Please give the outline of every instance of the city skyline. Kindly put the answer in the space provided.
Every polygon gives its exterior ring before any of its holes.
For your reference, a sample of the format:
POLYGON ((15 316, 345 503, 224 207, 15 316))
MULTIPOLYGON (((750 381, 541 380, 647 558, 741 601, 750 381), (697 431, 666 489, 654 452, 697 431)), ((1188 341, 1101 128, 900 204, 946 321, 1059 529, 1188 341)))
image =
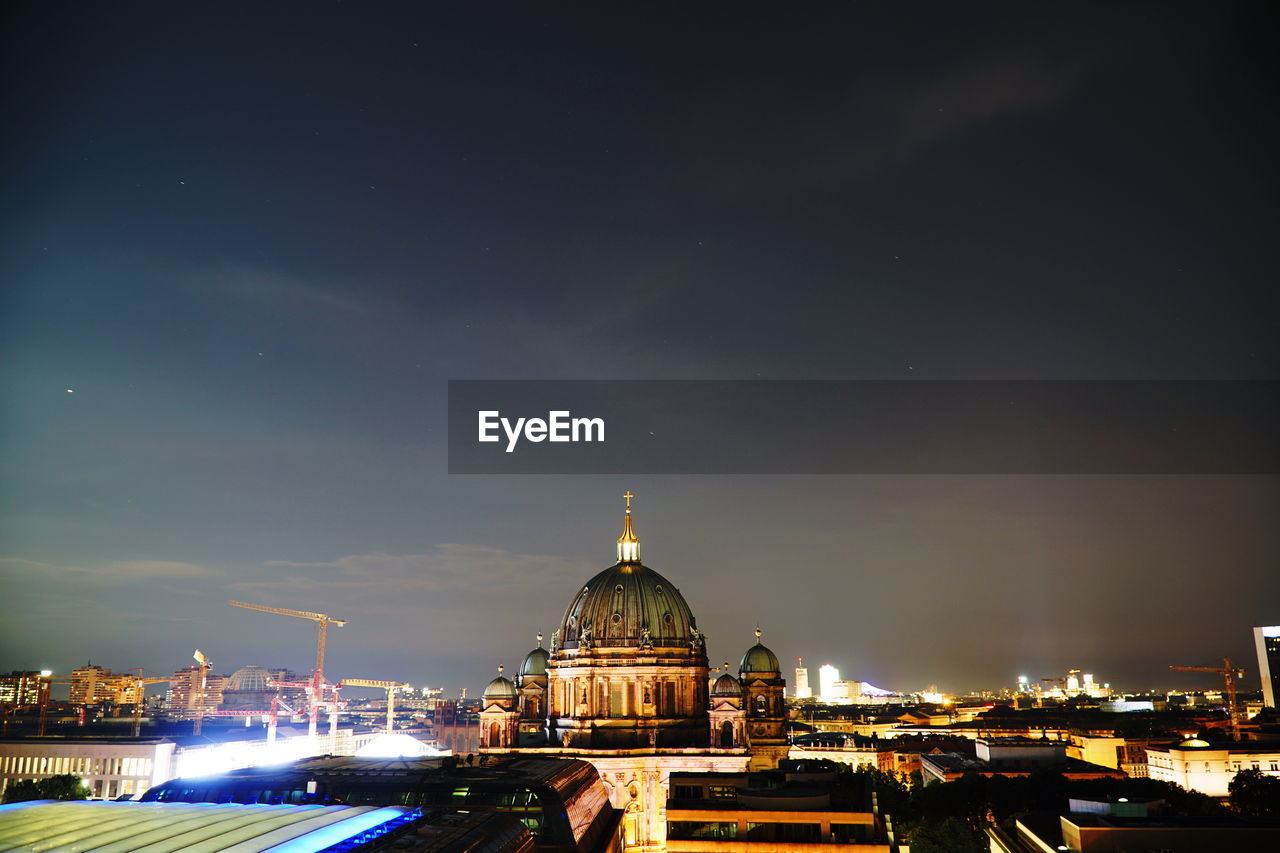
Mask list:
POLYGON ((972 690, 1084 667, 1116 685, 1212 686, 1167 666, 1251 659, 1250 627, 1280 622, 1280 484, 1275 476, 449 476, 445 385, 452 379, 1142 379, 1265 380, 1277 377, 1276 188, 1269 11, 1250 4, 916 9, 832 5, 780 16, 772 8, 585 9, 553 19, 541 10, 233 4, 197 17, 162 3, 119 7, 34 4, 13 10, 3 36, 9 64, 0 309, 0 572, 8 608, 0 628, 0 668, 67 671, 89 659, 120 671, 174 672, 200 647, 223 673, 251 664, 311 670, 312 627, 227 607, 229 599, 330 613, 350 621, 330 636, 330 673, 480 690, 487 674, 561 620, 566 593, 612 562, 619 495, 632 490, 648 560, 684 592, 708 636, 711 662, 736 661, 758 622, 771 648, 888 688, 972 690))
MULTIPOLYGON (((892 653, 878 655, 874 649, 815 655, 810 647, 816 644, 797 632, 784 633, 785 642, 807 653, 798 656, 821 662, 821 666, 835 663, 843 678, 869 682, 903 693, 921 692, 931 685, 937 685, 945 692, 960 693, 994 690, 1015 685, 1017 675, 1029 673, 1033 682, 1045 677, 1060 677, 1070 669, 1080 669, 1082 664, 1089 664, 1069 648, 1053 650, 1043 657, 1052 662, 1035 667, 1036 658, 1023 652, 1013 652, 994 659, 987 679, 967 682, 952 674, 953 670, 941 665, 931 668, 905 669, 892 653), (911 676, 894 676, 892 672, 920 673, 914 683, 902 684, 900 680, 911 676), (995 668, 1006 662, 1014 662, 1014 667, 995 668), (883 679, 875 675, 882 672, 891 673, 883 679)), ((210 654, 218 671, 231 671, 245 665, 280 665, 276 661, 287 660, 291 668, 306 671, 314 649, 314 631, 306 624, 251 615, 246 619, 226 604, 225 599, 208 602, 214 608, 226 608, 226 612, 176 618, 184 622, 216 626, 203 635, 187 633, 205 649, 241 649, 241 655, 258 655, 253 658, 210 654), (236 641, 228 643, 216 628, 218 622, 233 623, 236 627, 236 641), (264 648, 257 637, 273 638, 270 653, 255 651, 264 648)), ((350 660, 360 659, 361 653, 347 647, 347 638, 355 633, 348 628, 331 632, 329 665, 325 669, 334 677, 394 677, 444 688, 447 693, 455 693, 462 687, 467 687, 469 695, 476 696, 483 681, 479 674, 454 680, 461 682, 456 686, 428 671, 422 671, 419 678, 401 671, 391 671, 393 666, 379 661, 372 666, 377 672, 349 672, 350 660), (344 671, 336 671, 334 666, 343 666, 344 671)), ((1151 689, 1214 689, 1214 685, 1194 676, 1172 674, 1166 670, 1171 661, 1151 667, 1147 681, 1139 675, 1110 675, 1113 670, 1101 665, 1091 668, 1101 674, 1100 680, 1114 683, 1118 689, 1139 692, 1151 689)), ((530 567, 530 577, 525 580, 534 584, 556 576, 571 587, 574 581, 584 579, 604 565, 592 567, 585 558, 578 561, 564 560, 562 573, 558 576, 545 570, 553 558, 544 557, 526 562, 511 560, 518 566, 530 567), (585 575, 573 576, 569 573, 580 566, 585 575)), ((289 581, 274 581, 269 583, 249 584, 241 583, 229 588, 236 592, 265 594, 269 599, 261 603, 279 606, 292 603, 282 590, 291 585, 289 581)), ((708 630, 708 646, 713 666, 725 660, 736 666, 735 637, 708 630)), ((1237 662, 1251 660, 1252 628, 1256 621, 1245 624, 1237 633, 1242 634, 1221 645, 1237 662)), ((314 595, 307 595, 303 585, 292 602, 329 610, 339 617, 345 615, 338 599, 323 599, 314 595)), ((392 555, 377 553, 367 556, 374 567, 404 563, 417 566, 415 555, 392 555)), ((715 624, 711 619, 733 619, 724 597, 700 609, 716 615, 704 618, 703 624, 715 624)), ((515 625, 510 625, 500 636, 507 638, 510 645, 506 651, 499 651, 495 658, 510 657, 510 648, 519 648, 533 638, 521 638, 515 625)), ((481 555, 481 559, 493 561, 495 566, 510 571, 513 567, 507 563, 514 555, 495 555, 490 552, 481 555)), ((29 663, 0 664, 0 670, 49 668, 29 663)), ((1212 662, 1216 657, 1201 654, 1181 661, 1187 663, 1212 662)), ((1251 671, 1244 681, 1245 689, 1253 689, 1258 674, 1251 671)), ((1167 642, 1158 652, 1163 658, 1176 654, 1164 649, 1177 648, 1176 644, 1167 642)), ((780 645, 769 628, 769 620, 762 618, 761 623, 775 645, 780 645)), ((649 535, 646 547, 661 553, 663 549, 649 535)), ((354 561, 350 564, 355 572, 371 571, 370 567, 354 561)), ((357 587, 358 581, 339 580, 332 582, 347 588, 357 587)), ((549 624, 559 620, 554 605, 547 612, 552 615, 544 621, 549 624)), ((318 564, 286 566, 290 569, 309 569, 322 568, 318 564)), ((511 606, 499 595, 492 605, 500 608, 511 606)), ((153 673, 170 672, 162 665, 146 667, 153 673)), ((473 555, 471 549, 459 548, 463 561, 473 555)), ((1188 642, 1188 649, 1182 656, 1196 655, 1195 646, 1188 642)), ((438 652, 431 656, 432 663, 449 657, 438 652)), ((638 510, 638 526, 644 527, 644 511, 638 510)), ((549 634, 549 629, 539 624, 534 633, 549 634)), ((1109 659, 1123 662, 1127 655, 1122 653, 1109 659)), ((111 667, 101 656, 91 656, 99 663, 111 667)), ((1257 611, 1266 612, 1267 603, 1262 601, 1257 611)), ((452 571, 462 575, 467 569, 458 569, 455 564, 452 571)), ((403 604, 408 610, 416 607, 411 601, 403 604)), ((518 662, 506 659, 505 664, 510 668, 518 662)), ((363 638, 357 638, 355 646, 361 649, 363 638)), ((957 652, 963 656, 970 651, 962 647, 957 652)), ((1107 639, 1104 633, 1096 639, 1104 643, 1107 639)), ((468 657, 458 657, 458 661, 475 660, 468 657)), ((1107 660, 1107 655, 1098 655, 1097 659, 1107 660)), ((425 590, 417 589, 414 594, 424 594, 425 590)), ((675 581, 687 593, 688 588, 675 581)), ((478 580, 485 582, 488 578, 481 576, 478 580)))

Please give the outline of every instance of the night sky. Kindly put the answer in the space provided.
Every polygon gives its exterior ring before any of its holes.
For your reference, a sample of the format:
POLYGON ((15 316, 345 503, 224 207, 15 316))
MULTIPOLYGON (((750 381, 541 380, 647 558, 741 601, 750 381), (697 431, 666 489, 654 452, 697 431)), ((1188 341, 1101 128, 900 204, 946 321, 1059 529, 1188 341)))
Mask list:
POLYGON ((249 664, 309 670, 314 647, 310 624, 227 607, 230 598, 333 613, 351 623, 330 633, 330 676, 398 679, 473 692, 555 628, 577 586, 613 560, 625 489, 632 489, 645 562, 680 586, 707 634, 713 662, 740 657, 759 622, 772 649, 894 690, 990 688, 1079 668, 1124 687, 1215 685, 1214 678, 1166 672, 1229 654, 1254 671, 1250 626, 1280 623, 1280 485, 1275 477, 824 476, 806 477, 451 477, 446 473, 444 404, 447 379, 1279 379, 1276 53, 1267 4, 1003 4, 703 4, 31 3, 8 5, 3 33, 5 144, 0 319, 0 667, 68 670, 82 662, 171 673, 201 647, 221 673, 249 664))

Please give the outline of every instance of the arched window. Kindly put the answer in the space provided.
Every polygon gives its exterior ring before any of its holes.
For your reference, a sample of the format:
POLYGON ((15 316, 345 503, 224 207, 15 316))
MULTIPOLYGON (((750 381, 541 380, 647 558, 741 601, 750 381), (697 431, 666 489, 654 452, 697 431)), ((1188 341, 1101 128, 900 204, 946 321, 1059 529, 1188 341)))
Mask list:
POLYGON ((489 747, 498 747, 502 745, 500 742, 500 726, 496 721, 490 725, 489 740, 489 747))
POLYGON ((763 716, 767 714, 767 698, 763 695, 757 695, 754 702, 755 708, 755 712, 757 716, 763 716))
POLYGON ((734 746, 733 725, 731 721, 725 721, 721 726, 720 745, 723 748, 730 748, 734 746))

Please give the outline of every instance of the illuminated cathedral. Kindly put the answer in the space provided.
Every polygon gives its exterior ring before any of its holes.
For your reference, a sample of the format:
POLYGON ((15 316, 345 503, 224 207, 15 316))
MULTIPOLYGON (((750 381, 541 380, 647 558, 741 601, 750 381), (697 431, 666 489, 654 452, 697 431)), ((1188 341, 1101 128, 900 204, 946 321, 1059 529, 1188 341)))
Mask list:
POLYGON ((787 752, 784 682, 777 657, 759 641, 742 655, 737 677, 726 671, 711 683, 705 636, 680 591, 663 576, 642 563, 631 511, 631 494, 627 492, 623 531, 617 542, 617 562, 594 576, 574 593, 547 650, 540 644, 526 655, 513 682, 500 673, 485 689, 480 717, 480 752, 550 754, 586 759, 597 767, 615 806, 624 812, 625 849, 639 851, 665 850, 665 809, 671 772, 737 772, 774 767, 787 752))

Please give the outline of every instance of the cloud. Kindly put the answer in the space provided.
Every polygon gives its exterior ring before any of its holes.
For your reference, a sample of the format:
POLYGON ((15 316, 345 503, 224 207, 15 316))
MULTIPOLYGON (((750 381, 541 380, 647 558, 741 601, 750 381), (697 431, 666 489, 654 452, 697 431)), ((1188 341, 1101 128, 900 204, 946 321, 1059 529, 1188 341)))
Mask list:
MULTIPOLYGON (((446 543, 436 545, 432 552, 416 554, 393 554, 378 552, 346 556, 327 562, 268 561, 264 565, 271 568, 316 569, 336 570, 320 582, 341 586, 361 586, 372 583, 398 588, 436 592, 447 591, 481 593, 500 588, 508 594, 513 590, 539 587, 546 584, 575 583, 592 569, 585 561, 570 561, 559 557, 521 554, 482 545, 446 543)), ((248 582, 261 587, 264 582, 248 582)), ((282 581, 269 581, 265 584, 278 584, 282 581)), ((234 584, 235 589, 246 584, 234 584)))
MULTIPOLYGON (((886 168, 896 167, 924 151, 995 119, 1053 105, 1073 90, 1096 63, 1085 59, 1052 60, 1030 52, 954 63, 925 73, 904 73, 894 79, 857 82, 839 97, 824 101, 805 101, 801 107, 783 101, 770 106, 778 132, 763 131, 751 139, 737 137, 722 149, 736 154, 709 163, 699 159, 696 172, 683 176, 688 181, 706 186, 717 200, 732 199, 745 195, 786 196, 797 193, 831 191, 870 178, 886 168)), ((714 105, 708 105, 709 120, 717 125, 725 120, 714 105)))
POLYGON ((162 560, 135 560, 113 561, 94 566, 81 566, 68 564, 44 562, 12 557, 0 557, 0 571, 33 575, 59 580, 109 585, 130 583, 144 580, 213 578, 220 572, 207 566, 186 562, 162 560))
POLYGON ((189 285, 196 291, 229 299, 244 306, 270 312, 280 311, 299 312, 323 311, 338 314, 373 314, 371 305, 352 296, 349 291, 322 286, 274 271, 250 267, 229 267, 222 269, 208 271, 193 278, 189 285))
POLYGON ((331 613, 352 622, 344 634, 353 643, 359 633, 374 636, 391 625, 411 647, 448 649, 461 637, 469 637, 475 651, 496 655, 525 647, 537 629, 550 630, 550 621, 562 613, 569 594, 600 569, 585 560, 568 560, 553 556, 522 554, 483 545, 445 543, 425 553, 397 554, 378 552, 346 556, 327 562, 272 560, 264 566, 287 571, 264 579, 230 584, 225 588, 253 602, 331 613), (490 631, 476 632, 477 620, 490 624, 490 631), (519 602, 518 612, 513 619, 512 602, 519 602), (507 618, 491 623, 496 614, 506 614, 507 618))
POLYGON ((105 570, 119 577, 126 579, 210 577, 219 573, 204 565, 175 561, 145 560, 135 560, 133 561, 117 561, 106 564, 105 570))

